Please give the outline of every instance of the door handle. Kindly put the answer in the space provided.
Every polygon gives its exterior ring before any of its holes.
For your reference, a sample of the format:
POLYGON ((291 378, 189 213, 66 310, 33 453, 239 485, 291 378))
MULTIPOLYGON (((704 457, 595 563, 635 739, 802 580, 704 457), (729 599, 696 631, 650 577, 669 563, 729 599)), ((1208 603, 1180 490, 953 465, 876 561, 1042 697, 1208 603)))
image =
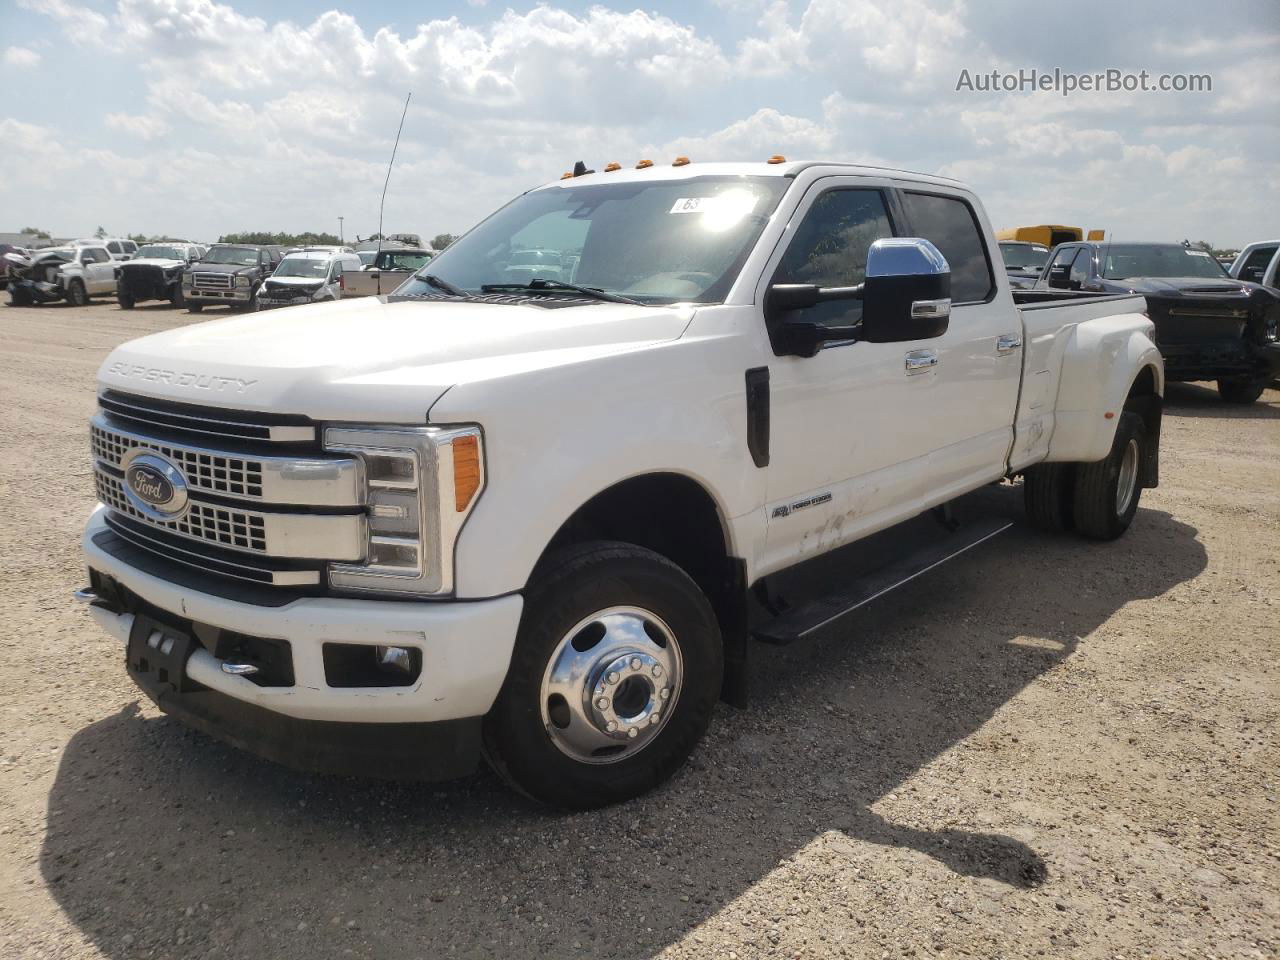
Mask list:
POLYGON ((905 371, 908 376, 924 374, 937 365, 939 361, 936 352, 932 350, 909 351, 905 356, 905 371))
POLYGON ((1021 337, 1014 335, 1005 335, 999 337, 996 342, 996 352, 1001 355, 1007 355, 1018 349, 1022 346, 1022 341, 1021 337))

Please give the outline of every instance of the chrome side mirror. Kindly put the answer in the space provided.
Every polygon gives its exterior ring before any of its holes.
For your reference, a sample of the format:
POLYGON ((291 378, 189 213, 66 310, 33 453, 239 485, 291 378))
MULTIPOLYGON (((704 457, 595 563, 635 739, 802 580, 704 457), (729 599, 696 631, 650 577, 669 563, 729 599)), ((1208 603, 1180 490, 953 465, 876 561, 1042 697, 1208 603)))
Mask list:
POLYGON ((943 335, 948 328, 951 307, 950 290, 951 274, 949 264, 934 244, 924 238, 886 238, 875 241, 869 249, 863 295, 863 309, 860 339, 871 342, 900 342, 933 338, 943 335))

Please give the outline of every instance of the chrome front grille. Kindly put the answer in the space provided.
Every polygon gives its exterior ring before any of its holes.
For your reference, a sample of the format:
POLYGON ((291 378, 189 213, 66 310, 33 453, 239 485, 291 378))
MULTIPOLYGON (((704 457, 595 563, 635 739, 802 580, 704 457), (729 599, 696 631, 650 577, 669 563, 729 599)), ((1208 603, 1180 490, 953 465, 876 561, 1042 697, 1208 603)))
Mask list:
POLYGON ((257 499, 262 497, 262 464, 261 460, 201 452, 194 449, 159 442, 139 436, 109 429, 102 420, 96 419, 91 424, 91 439, 94 455, 99 460, 119 468, 123 457, 134 448, 143 448, 155 451, 170 460, 183 471, 189 486, 193 489, 224 495, 257 499))
POLYGON ((234 275, 230 273, 204 272, 194 272, 192 281, 193 287, 197 289, 218 290, 227 290, 234 287, 234 275))
POLYGON ((278 585, 315 584, 326 563, 359 563, 365 559, 369 536, 362 460, 351 456, 328 456, 296 441, 273 444, 260 433, 283 429, 308 432, 314 439, 314 426, 246 412, 196 407, 107 392, 90 428, 96 490, 113 531, 134 546, 183 565, 219 575, 278 585), (126 487, 126 474, 135 458, 145 455, 162 458, 179 471, 173 482, 186 490, 186 507, 171 517, 160 513, 126 487), (242 429, 254 435, 212 437, 214 429, 242 429))
POLYGON ((154 525, 193 539, 208 541, 225 547, 267 554, 266 519, 261 515, 194 502, 180 519, 172 521, 155 521, 136 510, 124 493, 122 479, 99 469, 95 475, 99 500, 112 509, 145 524, 154 525))

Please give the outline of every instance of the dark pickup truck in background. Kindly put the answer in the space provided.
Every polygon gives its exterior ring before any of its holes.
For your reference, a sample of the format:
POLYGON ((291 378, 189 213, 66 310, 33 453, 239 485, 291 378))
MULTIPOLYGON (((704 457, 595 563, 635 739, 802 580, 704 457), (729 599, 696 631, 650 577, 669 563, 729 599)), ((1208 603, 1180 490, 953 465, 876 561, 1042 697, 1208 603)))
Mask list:
POLYGON ((1223 401, 1245 404, 1258 400, 1270 379, 1280 373, 1280 295, 1264 286, 1232 278, 1207 252, 1172 243, 1130 243, 1082 242, 1057 245, 1037 284, 1037 288, 1145 295, 1169 381, 1215 381, 1223 401))
POLYGON ((256 309, 256 294, 264 279, 274 271, 283 257, 284 248, 276 245, 234 244, 219 243, 211 246, 204 256, 184 273, 182 287, 183 298, 190 312, 199 312, 204 306, 221 304, 246 309, 256 309))

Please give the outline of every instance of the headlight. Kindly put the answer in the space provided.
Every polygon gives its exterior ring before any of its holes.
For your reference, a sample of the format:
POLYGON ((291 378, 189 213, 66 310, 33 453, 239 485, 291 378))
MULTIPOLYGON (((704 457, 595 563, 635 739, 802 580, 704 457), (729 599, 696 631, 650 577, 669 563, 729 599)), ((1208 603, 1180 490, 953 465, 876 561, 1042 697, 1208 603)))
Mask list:
POLYGON ((415 594, 448 594, 454 589, 453 564, 456 538, 484 487, 482 432, 477 425, 451 427, 328 428, 325 432, 325 449, 360 456, 364 469, 369 538, 364 564, 334 563, 328 569, 329 586, 344 590, 415 594))
POLYGON ((237 275, 235 279, 235 285, 238 287, 247 287, 251 285, 251 279, 246 275, 237 275))

